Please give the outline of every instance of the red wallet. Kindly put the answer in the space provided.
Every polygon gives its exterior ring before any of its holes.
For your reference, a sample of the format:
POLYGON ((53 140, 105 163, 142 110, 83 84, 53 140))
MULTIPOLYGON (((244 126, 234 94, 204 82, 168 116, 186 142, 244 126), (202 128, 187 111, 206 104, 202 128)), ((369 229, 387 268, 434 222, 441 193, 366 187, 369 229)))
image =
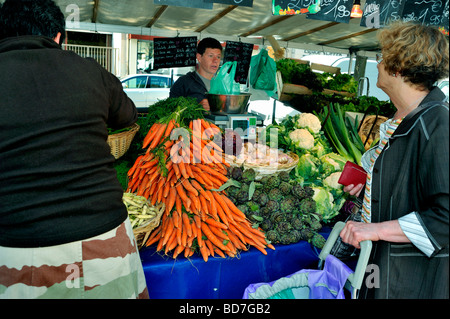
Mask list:
POLYGON ((338 181, 338 183, 344 185, 344 186, 352 184, 356 186, 356 185, 361 184, 365 184, 366 180, 367 173, 366 172, 362 167, 352 162, 348 161, 347 161, 342 172, 340 177, 338 181))

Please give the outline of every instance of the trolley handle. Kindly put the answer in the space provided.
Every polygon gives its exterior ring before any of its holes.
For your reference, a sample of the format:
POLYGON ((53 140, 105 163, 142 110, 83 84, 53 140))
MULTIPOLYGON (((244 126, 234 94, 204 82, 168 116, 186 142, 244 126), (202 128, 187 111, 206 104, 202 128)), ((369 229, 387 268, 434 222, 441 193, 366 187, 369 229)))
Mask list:
MULTIPOLYGON (((349 275, 348 280, 353 288, 356 290, 360 289, 362 284, 365 272, 367 266, 371 251, 372 247, 372 241, 368 240, 360 242, 360 252, 357 264, 354 273, 349 275)), ((326 258, 329 254, 340 233, 344 227, 346 223, 340 221, 335 224, 320 254, 319 253, 320 265, 324 262, 326 258)))

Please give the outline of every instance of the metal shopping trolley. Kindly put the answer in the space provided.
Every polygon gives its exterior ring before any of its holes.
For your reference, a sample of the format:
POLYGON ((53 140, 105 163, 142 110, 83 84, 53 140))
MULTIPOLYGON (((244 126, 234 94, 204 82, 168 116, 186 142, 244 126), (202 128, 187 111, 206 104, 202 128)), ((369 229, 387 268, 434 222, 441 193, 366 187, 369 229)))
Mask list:
POLYGON ((344 289, 348 290, 352 299, 356 299, 362 284, 372 247, 372 241, 364 241, 360 243, 361 247, 354 272, 346 264, 331 254, 332 249, 339 237, 339 235, 345 224, 344 222, 337 222, 333 228, 324 246, 319 255, 319 260, 318 269, 304 269, 290 275, 268 283, 257 283, 249 285, 244 292, 243 299, 345 299, 344 289))

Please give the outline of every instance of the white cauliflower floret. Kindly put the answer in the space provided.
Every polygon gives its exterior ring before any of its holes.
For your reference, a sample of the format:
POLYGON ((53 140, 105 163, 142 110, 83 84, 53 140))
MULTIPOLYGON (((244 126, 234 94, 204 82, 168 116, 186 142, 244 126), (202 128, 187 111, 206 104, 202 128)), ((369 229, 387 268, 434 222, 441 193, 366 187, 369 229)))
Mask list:
POLYGON ((339 185, 338 181, 340 177, 342 172, 338 171, 340 172, 335 172, 326 177, 323 181, 323 183, 324 185, 334 189, 340 189, 344 186, 340 184, 339 185))
POLYGON ((299 128, 308 128, 310 129, 312 133, 316 134, 320 132, 321 128, 321 123, 318 117, 315 115, 311 113, 300 113, 298 118, 296 122, 296 126, 299 128))
POLYGON ((306 129, 295 129, 289 133, 289 137, 295 145, 296 146, 303 149, 309 150, 313 148, 314 146, 314 138, 312 134, 306 129))

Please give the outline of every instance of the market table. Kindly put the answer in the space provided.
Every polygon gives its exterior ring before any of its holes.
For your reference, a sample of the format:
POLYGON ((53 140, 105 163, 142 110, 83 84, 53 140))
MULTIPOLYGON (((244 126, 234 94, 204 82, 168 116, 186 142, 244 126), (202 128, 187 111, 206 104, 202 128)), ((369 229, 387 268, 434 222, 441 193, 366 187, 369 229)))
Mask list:
MULTIPOLYGON (((253 283, 273 281, 302 269, 317 269, 318 253, 306 240, 294 244, 286 245, 275 245, 276 250, 266 249, 269 254, 265 255, 253 247, 247 251, 242 252, 238 258, 219 258, 210 257, 206 263, 201 256, 193 255, 189 260, 183 257, 176 259, 162 255, 156 251, 155 247, 142 248, 140 252, 149 293, 150 299, 238 299, 242 298, 245 288, 253 283)), ((328 233, 321 233, 327 238, 328 233)))

